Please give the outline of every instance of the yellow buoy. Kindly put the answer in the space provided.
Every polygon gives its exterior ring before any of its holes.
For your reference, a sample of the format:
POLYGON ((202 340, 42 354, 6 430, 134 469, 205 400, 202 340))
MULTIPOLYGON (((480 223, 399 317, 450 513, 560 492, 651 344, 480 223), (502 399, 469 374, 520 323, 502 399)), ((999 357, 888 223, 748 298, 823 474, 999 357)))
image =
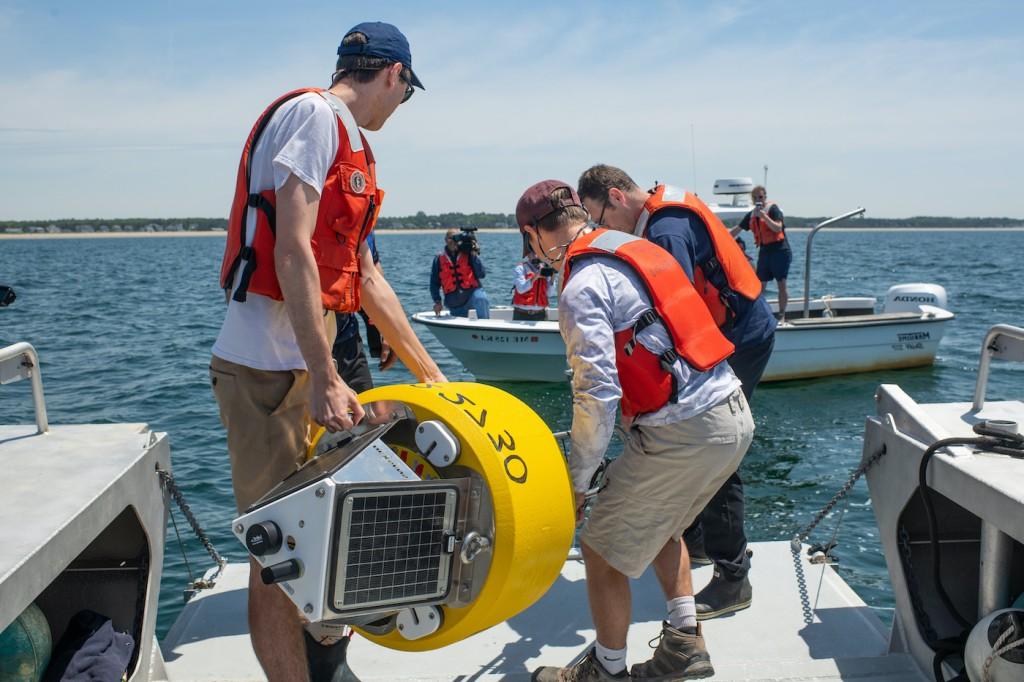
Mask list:
MULTIPOLYGON (((575 521, 571 483, 560 448, 543 420, 520 400, 496 388, 476 383, 452 383, 384 386, 359 394, 360 402, 399 401, 410 408, 419 422, 434 420, 442 421, 459 441, 458 467, 467 467, 485 480, 493 506, 494 534, 487 579, 474 600, 459 608, 442 605, 442 625, 437 631, 420 639, 408 640, 395 630, 383 636, 356 627, 365 638, 387 647, 407 651, 431 650, 454 643, 515 616, 538 600, 557 578, 573 541, 575 521)), ((407 461, 414 470, 420 465, 421 477, 445 476, 445 469, 434 469, 424 458, 408 446, 389 444, 401 456, 400 448, 406 450, 407 461)))

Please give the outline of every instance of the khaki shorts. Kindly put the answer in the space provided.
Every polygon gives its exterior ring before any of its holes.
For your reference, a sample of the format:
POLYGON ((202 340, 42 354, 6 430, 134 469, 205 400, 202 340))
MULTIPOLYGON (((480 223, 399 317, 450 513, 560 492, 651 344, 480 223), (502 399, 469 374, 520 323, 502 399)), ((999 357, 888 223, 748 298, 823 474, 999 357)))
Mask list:
POLYGON ((254 369, 213 356, 210 365, 211 386, 219 406, 221 420, 226 430, 233 485, 238 512, 242 512, 303 464, 311 436, 309 407, 310 397, 309 374, 304 370, 270 371, 254 369))
POLYGON ((752 440, 754 427, 747 401, 738 389, 728 399, 695 417, 666 425, 633 425, 623 454, 610 464, 606 476, 607 484, 597 497, 589 519, 580 532, 580 539, 618 571, 632 578, 638 578, 669 540, 678 540, 724 482, 738 467, 752 440))

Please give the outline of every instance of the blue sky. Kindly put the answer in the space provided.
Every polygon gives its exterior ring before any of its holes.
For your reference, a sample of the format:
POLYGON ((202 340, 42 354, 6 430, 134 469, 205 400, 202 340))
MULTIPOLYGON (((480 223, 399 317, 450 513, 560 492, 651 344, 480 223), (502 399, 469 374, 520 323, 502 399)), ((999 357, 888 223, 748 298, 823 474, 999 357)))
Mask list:
POLYGON ((643 185, 659 181, 688 186, 707 198, 715 177, 760 176, 768 164, 769 194, 791 215, 830 215, 863 204, 873 216, 974 215, 1024 217, 1024 2, 868 2, 486 3, 192 2, 0 2, 0 218, 226 216, 240 148, 253 121, 268 101, 292 87, 326 84, 340 38, 351 25, 370 18, 395 22, 410 38, 416 71, 428 88, 399 109, 381 132, 369 134, 385 190, 384 215, 450 211, 512 211, 521 190, 536 180, 555 176, 574 182, 582 170, 597 161, 622 166, 643 185))

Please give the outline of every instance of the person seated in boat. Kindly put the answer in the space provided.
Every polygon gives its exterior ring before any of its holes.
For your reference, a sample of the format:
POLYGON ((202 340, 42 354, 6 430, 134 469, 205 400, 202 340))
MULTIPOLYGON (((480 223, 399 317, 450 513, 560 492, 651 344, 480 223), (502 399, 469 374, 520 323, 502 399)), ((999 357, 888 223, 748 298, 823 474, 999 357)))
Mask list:
POLYGON ((459 230, 452 228, 445 233, 445 249, 435 256, 432 264, 429 285, 431 296, 434 302, 433 310, 435 314, 440 314, 443 304, 453 316, 467 317, 470 309, 475 310, 478 319, 489 319, 489 301, 481 283, 486 274, 483 263, 479 256, 479 247, 472 230, 459 230))
MULTIPOLYGON (((378 130, 421 83, 412 70, 408 40, 395 26, 379 22, 363 22, 347 32, 342 40, 330 88, 303 88, 279 97, 262 113, 245 143, 237 177, 220 277, 228 302, 224 323, 212 350, 210 381, 226 431, 236 509, 242 513, 304 463, 312 421, 331 431, 348 430, 365 415, 353 389, 341 379, 331 358, 336 312, 353 313, 363 306, 404 363, 421 382, 444 382, 444 375, 418 339, 392 287, 374 266, 365 236, 372 227, 383 192, 377 188, 373 155, 360 129, 378 130)), ((248 590, 248 622, 254 651, 269 680, 335 679, 343 673, 348 638, 338 639, 322 628, 315 637, 304 627, 302 617, 279 586, 263 584, 258 563, 251 563, 248 590)))
MULTIPOLYGON (((578 182, 578 193, 585 207, 605 227, 645 238, 669 252, 684 270, 700 294, 724 336, 736 347, 727 362, 740 380, 746 400, 750 402, 774 348, 776 322, 761 292, 762 285, 750 264, 718 217, 694 194, 673 186, 660 185, 646 192, 624 170, 601 163, 583 172, 578 182)), ((752 601, 752 588, 748 576, 750 561, 744 527, 744 491, 739 471, 733 473, 686 533, 685 539, 693 563, 715 563, 714 579, 697 595, 697 614, 701 621, 749 607, 752 601)))
POLYGON ((752 439, 754 426, 739 380, 724 360, 733 351, 679 264, 668 252, 640 237, 588 226, 589 216, 575 191, 564 182, 548 179, 525 190, 516 207, 517 222, 534 252, 562 274, 558 319, 570 367, 573 410, 569 463, 592 616, 597 634, 595 646, 573 667, 538 669, 534 681, 683 679, 714 674, 697 618, 690 567, 682 534, 739 464, 752 439), (639 578, 651 563, 664 592, 667 616, 653 658, 626 671, 626 646, 630 617, 630 578, 639 578), (611 463, 588 519, 584 520, 586 493, 610 443, 619 406, 630 431, 622 455, 611 463))
POLYGON ((766 189, 758 184, 750 193, 755 207, 745 215, 739 224, 729 231, 736 237, 742 230, 750 230, 753 234, 755 243, 759 248, 756 270, 759 279, 766 284, 774 279, 778 288, 778 320, 784 320, 788 299, 787 279, 792 257, 792 251, 785 233, 783 212, 776 202, 767 200, 766 189))
POLYGON ((533 252, 526 252, 522 260, 517 263, 513 271, 514 280, 512 289, 513 321, 542 321, 547 319, 547 308, 549 304, 549 291, 555 290, 555 270, 543 262, 533 252))

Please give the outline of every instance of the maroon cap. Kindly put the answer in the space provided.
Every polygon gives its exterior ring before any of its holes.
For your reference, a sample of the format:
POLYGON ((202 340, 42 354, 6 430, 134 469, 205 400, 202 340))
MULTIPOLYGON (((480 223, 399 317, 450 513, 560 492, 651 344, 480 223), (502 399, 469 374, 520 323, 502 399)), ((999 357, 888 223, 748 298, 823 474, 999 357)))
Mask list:
POLYGON ((521 230, 524 225, 535 225, 541 220, 555 211, 572 206, 583 207, 576 191, 569 184, 559 180, 550 179, 534 184, 523 193, 516 206, 516 219, 521 230), (571 199, 555 199, 551 197, 552 192, 562 188, 569 189, 571 199))

